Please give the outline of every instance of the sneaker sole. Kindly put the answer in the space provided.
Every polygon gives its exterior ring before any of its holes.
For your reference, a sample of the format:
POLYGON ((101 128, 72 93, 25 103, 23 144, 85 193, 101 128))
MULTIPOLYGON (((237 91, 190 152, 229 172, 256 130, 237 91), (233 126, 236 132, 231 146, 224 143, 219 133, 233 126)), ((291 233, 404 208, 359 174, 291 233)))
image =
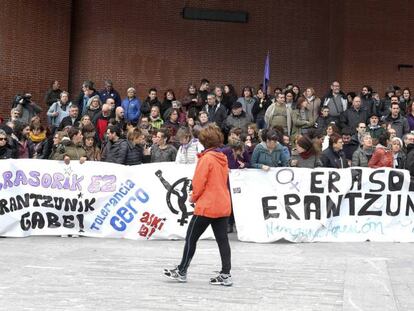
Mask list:
POLYGON ((187 281, 188 280, 183 280, 175 278, 172 277, 167 275, 164 273, 162 275, 167 278, 171 280, 173 280, 180 283, 186 283, 187 281))
POLYGON ((233 285, 233 283, 228 284, 220 283, 211 283, 210 281, 210 285, 215 285, 215 286, 219 285, 229 287, 233 285))

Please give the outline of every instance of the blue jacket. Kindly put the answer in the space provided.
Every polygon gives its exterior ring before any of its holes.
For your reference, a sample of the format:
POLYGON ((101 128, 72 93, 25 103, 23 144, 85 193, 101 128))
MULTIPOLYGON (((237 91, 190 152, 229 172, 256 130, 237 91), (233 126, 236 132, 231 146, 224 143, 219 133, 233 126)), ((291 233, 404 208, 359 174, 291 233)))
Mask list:
POLYGON ((99 95, 102 103, 105 103, 108 97, 109 98, 113 98, 115 101, 115 106, 117 107, 121 106, 121 98, 118 92, 114 89, 113 89, 109 92, 105 89, 104 89, 99 92, 99 95))
POLYGON ((251 168, 262 168, 263 164, 271 167, 287 167, 288 165, 289 157, 280 143, 278 143, 275 149, 271 153, 268 149, 265 142, 262 142, 256 146, 253 152, 251 162, 251 168))
POLYGON ((138 122, 141 112, 140 113, 141 104, 140 100, 136 97, 130 100, 128 97, 123 100, 121 105, 124 110, 125 116, 125 120, 128 121, 134 122, 138 122))

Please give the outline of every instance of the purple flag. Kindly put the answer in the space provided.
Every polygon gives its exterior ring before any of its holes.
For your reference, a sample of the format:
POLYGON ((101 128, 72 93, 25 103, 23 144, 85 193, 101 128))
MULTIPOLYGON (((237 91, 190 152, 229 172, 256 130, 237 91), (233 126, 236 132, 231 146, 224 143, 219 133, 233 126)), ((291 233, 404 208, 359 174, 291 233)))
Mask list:
POLYGON ((270 68, 269 61, 270 61, 269 57, 269 53, 268 51, 265 61, 264 73, 263 84, 263 91, 266 95, 267 93, 267 89, 269 84, 270 74, 270 68))

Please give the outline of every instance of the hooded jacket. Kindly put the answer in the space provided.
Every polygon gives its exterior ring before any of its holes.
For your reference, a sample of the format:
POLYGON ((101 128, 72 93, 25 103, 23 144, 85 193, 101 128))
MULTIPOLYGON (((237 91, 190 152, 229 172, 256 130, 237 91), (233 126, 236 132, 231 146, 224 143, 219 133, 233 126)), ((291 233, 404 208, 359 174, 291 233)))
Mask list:
POLYGON ((227 158, 224 154, 215 149, 208 149, 198 155, 198 160, 194 175, 192 182, 193 191, 192 195, 192 199, 195 205, 194 215, 205 216, 205 217, 214 218, 228 217, 231 213, 231 206, 230 195, 228 187, 228 171, 229 173, 227 158))

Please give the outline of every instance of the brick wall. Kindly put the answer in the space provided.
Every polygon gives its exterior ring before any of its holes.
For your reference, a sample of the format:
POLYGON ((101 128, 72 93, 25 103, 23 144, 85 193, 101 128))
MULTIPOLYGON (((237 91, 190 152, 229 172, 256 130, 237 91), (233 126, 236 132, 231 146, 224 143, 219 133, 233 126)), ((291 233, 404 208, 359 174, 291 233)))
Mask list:
POLYGON ((31 92, 35 101, 44 105, 44 97, 51 80, 58 79, 63 87, 67 87, 69 62, 71 0, 49 0, 35 1, 13 0, 1 0, 0 5, 0 111, 0 116, 8 118, 10 106, 14 95, 20 91, 31 92))
POLYGON ((104 79, 111 78, 124 98, 126 87, 135 86, 140 97, 145 97, 148 87, 157 86, 161 93, 172 87, 179 97, 183 96, 188 82, 198 83, 204 76, 214 84, 233 83, 239 91, 243 85, 257 86, 262 80, 265 53, 269 50, 271 54, 271 87, 283 86, 288 82, 296 82, 303 87, 311 85, 323 96, 333 78, 341 81, 345 90, 359 91, 363 84, 369 83, 382 94, 388 85, 410 86, 414 80, 414 69, 397 70, 397 63, 414 63, 411 57, 414 18, 412 14, 414 3, 401 0, 390 1, 324 0, 279 0, 209 1, 189 0, 185 1, 163 0, 144 1, 130 0, 67 0, 63 1, 53 0, 0 1, 0 105, 2 117, 8 109, 13 95, 23 89, 33 92, 34 99, 43 103, 43 97, 51 80, 57 79, 74 94, 78 94, 82 80, 92 79, 100 90, 104 79), (180 15, 184 5, 216 9, 243 10, 249 12, 249 20, 247 24, 185 20, 180 15))
POLYGON ((412 13, 414 8, 414 1, 382 1, 368 0, 364 1, 352 0, 346 0, 344 7, 346 19, 343 44, 344 50, 342 81, 345 88, 359 91, 362 85, 367 83, 372 85, 374 89, 380 91, 380 95, 383 96, 387 87, 391 85, 398 85, 402 87, 410 86, 414 90, 414 69, 404 69, 398 71, 397 64, 414 64, 413 52, 414 48, 413 36, 414 32, 414 17, 412 13))
POLYGON ((73 34, 71 64, 71 88, 79 92, 82 81, 89 78, 94 80, 100 88, 105 78, 110 77, 116 82, 116 88, 125 96, 126 87, 136 86, 140 97, 145 96, 149 87, 156 86, 163 91, 170 87, 182 96, 189 81, 199 84, 200 78, 207 77, 213 84, 218 83, 222 84, 231 82, 239 89, 245 85, 257 85, 262 82, 265 54, 269 50, 271 54, 271 86, 280 86, 292 81, 298 81, 302 85, 312 85, 319 89, 324 88, 328 73, 329 23, 329 0, 319 2, 317 7, 313 6, 313 1, 304 0, 282 1, 253 0, 245 1, 135 1, 131 0, 113 1, 101 1, 83 0, 74 2, 76 23, 73 27, 73 34), (249 12, 249 22, 245 24, 218 22, 185 20, 180 16, 184 3, 193 7, 205 7, 217 9, 244 10, 249 12), (90 11, 94 12, 92 17, 90 11))

